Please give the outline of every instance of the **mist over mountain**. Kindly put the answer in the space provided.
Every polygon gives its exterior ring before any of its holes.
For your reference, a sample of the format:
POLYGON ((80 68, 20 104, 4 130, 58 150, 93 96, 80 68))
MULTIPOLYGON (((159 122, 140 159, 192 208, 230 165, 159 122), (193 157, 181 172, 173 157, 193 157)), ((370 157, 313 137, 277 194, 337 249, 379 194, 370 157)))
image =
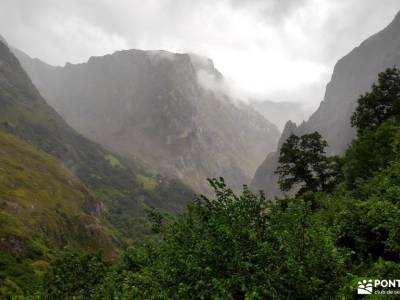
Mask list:
POLYGON ((70 125, 87 137, 126 157, 139 159, 152 170, 167 176, 175 176, 190 184, 196 191, 205 191, 206 178, 223 176, 234 189, 249 181, 266 154, 275 149, 279 134, 277 127, 268 121, 251 107, 228 96, 223 87, 223 77, 210 59, 191 54, 179 54, 162 51, 127 50, 100 57, 92 57, 85 63, 60 67, 53 67, 17 51, 17 56, 37 87, 50 103, 67 121, 70 125))
POLYGON ((125 236, 134 239, 142 233, 143 227, 143 221, 138 221, 143 215, 143 205, 148 205, 172 212, 179 211, 192 197, 192 191, 178 180, 154 176, 135 161, 124 159, 82 136, 72 129, 54 109, 48 105, 21 66, 18 60, 4 43, 0 43, 0 129, 12 134, 30 144, 60 160, 68 170, 81 180, 84 185, 106 206, 108 220, 125 236), (140 223, 141 229, 137 229, 134 222, 140 223))
POLYGON ((368 91, 377 79, 377 74, 387 68, 400 65, 400 12, 386 28, 370 37, 336 63, 331 80, 327 85, 324 99, 317 110, 307 121, 297 126, 290 121, 286 125, 279 142, 277 152, 268 154, 265 160, 258 169, 251 184, 253 190, 263 189, 271 196, 281 195, 277 183, 277 177, 274 173, 277 167, 280 147, 290 134, 302 135, 309 132, 318 131, 329 144, 329 154, 341 154, 348 146, 355 135, 355 129, 350 126, 350 119, 356 107, 358 97, 368 91))
POLYGON ((283 130, 286 122, 290 120, 296 123, 299 123, 307 119, 312 112, 308 109, 298 102, 294 102, 282 101, 278 102, 267 100, 250 100, 249 103, 253 108, 264 116, 268 120, 272 122, 277 125, 280 130, 283 130))

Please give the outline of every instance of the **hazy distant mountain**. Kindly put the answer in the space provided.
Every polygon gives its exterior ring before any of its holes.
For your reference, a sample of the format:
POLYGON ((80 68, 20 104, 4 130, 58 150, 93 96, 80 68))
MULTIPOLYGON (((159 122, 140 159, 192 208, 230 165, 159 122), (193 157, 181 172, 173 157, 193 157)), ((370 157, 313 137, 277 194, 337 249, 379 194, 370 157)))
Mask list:
MULTIPOLYGON (((327 86, 325 96, 316 112, 312 114, 308 121, 302 124, 297 128, 293 123, 289 123, 285 128, 279 143, 280 145, 292 133, 301 134, 312 131, 319 131, 329 143, 329 153, 334 154, 340 154, 345 150, 355 135, 355 131, 350 125, 350 118, 356 106, 358 97, 369 90, 372 84, 377 78, 377 74, 387 68, 395 65, 400 66, 400 13, 398 13, 394 20, 384 29, 366 40, 344 57, 337 62, 330 82, 327 86)), ((251 185, 253 190, 265 189, 268 194, 272 196, 279 194, 277 185, 275 172, 277 164, 278 154, 270 154, 257 171, 251 185)))
MULTIPOLYGON (((132 223, 136 220, 143 229, 143 221, 138 219, 145 216, 141 207, 145 204, 171 211, 176 211, 185 206, 188 201, 192 200, 192 191, 179 181, 154 177, 134 162, 125 160, 79 134, 66 123, 54 109, 49 106, 39 93, 21 66, 18 60, 4 43, 0 42, 0 129, 12 134, 41 150, 61 160, 66 168, 83 182, 97 198, 106 204, 107 216, 111 222, 130 238, 134 238, 140 233, 132 223)), ((55 197, 56 186, 53 190, 49 188, 50 196, 43 190, 42 197, 55 197)), ((68 197, 64 198, 59 194, 59 201, 70 201, 68 197)), ((17 184, 22 178, 8 178, 17 184)), ((39 181, 45 181, 45 178, 34 178, 39 181)), ((10 151, 4 149, 0 146, 0 151, 10 151)), ((32 197, 32 201, 41 201, 32 197)), ((26 155, 20 151, 18 155, 26 155)))
POLYGON ((184 180, 198 191, 205 191, 207 177, 223 176, 235 188, 249 182, 266 153, 275 149, 279 134, 278 129, 250 107, 227 97, 219 87, 223 79, 211 60, 194 55, 169 53, 164 51, 150 51, 128 50, 101 57, 91 57, 87 63, 73 65, 68 63, 65 67, 53 67, 18 52, 19 59, 41 92, 62 116, 77 130, 86 136, 125 156, 140 159, 152 169, 162 174, 176 176, 184 180))
POLYGON ((307 119, 311 112, 303 107, 301 103, 295 102, 277 102, 266 100, 264 101, 260 100, 255 101, 250 101, 250 105, 257 111, 263 115, 266 119, 272 122, 277 125, 280 130, 284 130, 283 129, 287 121, 290 120, 294 122, 301 122, 307 119))

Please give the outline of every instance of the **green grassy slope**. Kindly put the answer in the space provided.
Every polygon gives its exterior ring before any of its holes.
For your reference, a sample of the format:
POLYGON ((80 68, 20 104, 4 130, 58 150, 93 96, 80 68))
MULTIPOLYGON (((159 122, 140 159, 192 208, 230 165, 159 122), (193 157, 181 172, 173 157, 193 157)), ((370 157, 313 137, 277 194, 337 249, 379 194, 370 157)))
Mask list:
POLYGON ((147 185, 147 182, 154 182, 155 178, 148 174, 137 164, 114 155, 75 132, 46 102, 41 96, 15 57, 6 45, 0 42, 0 127, 24 140, 29 143, 62 160, 66 167, 72 172, 100 199, 105 203, 108 211, 107 217, 120 231, 122 235, 130 239, 138 239, 147 231, 141 219, 143 215, 142 205, 149 205, 173 212, 177 211, 187 203, 192 197, 192 192, 177 180, 158 179, 156 184, 147 185), (143 178, 147 178, 145 185, 143 178))
POLYGON ((36 276, 46 269, 47 262, 51 257, 53 252, 65 246, 92 251, 101 251, 109 258, 115 257, 118 251, 113 233, 104 218, 104 205, 93 197, 80 181, 67 170, 60 161, 11 135, 0 131, 0 295, 4 295, 8 289, 34 288, 36 276))

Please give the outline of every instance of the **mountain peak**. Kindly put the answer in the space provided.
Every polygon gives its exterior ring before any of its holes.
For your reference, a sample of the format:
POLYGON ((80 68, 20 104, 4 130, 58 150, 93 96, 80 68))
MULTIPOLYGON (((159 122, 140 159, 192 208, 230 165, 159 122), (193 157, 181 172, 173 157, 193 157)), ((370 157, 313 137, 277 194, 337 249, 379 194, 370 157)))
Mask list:
POLYGON ((284 131, 290 130, 297 127, 295 123, 290 120, 288 120, 285 125, 284 127, 284 131))
POLYGON ((280 148, 290 135, 295 134, 298 128, 296 124, 290 120, 285 124, 285 125, 278 143, 278 149, 280 149, 280 148))
POLYGON ((4 37, 1 35, 0 36, 0 42, 1 42, 8 46, 8 44, 4 37))
MULTIPOLYGON (((222 78, 222 74, 216 69, 213 60, 207 57, 192 53, 176 53, 163 50, 149 50, 130 49, 126 50, 120 50, 113 53, 102 56, 91 56, 87 63, 94 63, 101 60, 109 59, 122 62, 125 64, 126 60, 134 59, 139 60, 143 63, 147 61, 154 65, 163 64, 172 64, 191 65, 196 72, 203 71, 208 73, 215 74, 218 78, 222 78)), ((67 62, 66 66, 71 66, 71 64, 67 62)))

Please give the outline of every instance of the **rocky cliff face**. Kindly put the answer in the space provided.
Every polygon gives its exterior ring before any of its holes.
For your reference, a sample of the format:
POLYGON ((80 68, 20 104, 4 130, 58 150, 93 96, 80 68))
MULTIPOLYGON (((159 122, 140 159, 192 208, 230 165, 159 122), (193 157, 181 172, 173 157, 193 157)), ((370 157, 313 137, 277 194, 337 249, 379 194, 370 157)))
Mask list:
MULTIPOLYGON (((334 69, 331 81, 328 83, 324 99, 315 113, 310 117, 308 121, 300 125, 298 128, 290 124, 290 130, 286 129, 280 140, 281 145, 287 137, 290 131, 301 134, 313 131, 319 131, 328 142, 330 154, 341 154, 347 147, 355 135, 355 131, 350 124, 350 118, 356 107, 358 97, 369 90, 372 84, 377 78, 377 74, 389 67, 396 65, 400 66, 400 12, 392 22, 384 29, 366 40, 344 57, 338 61, 334 69)), ((279 195, 279 190, 274 173, 276 169, 279 150, 279 145, 276 154, 269 154, 263 164, 259 167, 253 180, 251 186, 253 190, 257 190, 262 189, 266 190, 268 195, 272 196, 279 195)))
POLYGON ((204 192, 207 185, 205 178, 222 176, 235 188, 239 188, 243 184, 248 183, 265 154, 275 149, 279 134, 277 128, 247 105, 235 102, 226 95, 220 87, 223 77, 215 68, 211 60, 194 55, 184 54, 175 54, 163 51, 150 51, 128 50, 101 57, 93 57, 86 63, 74 65, 68 64, 64 67, 51 67, 38 60, 34 60, 21 53, 17 52, 19 59, 41 92, 70 125, 86 136, 125 156, 140 159, 153 170, 164 175, 175 176, 190 184, 197 191, 204 192))

